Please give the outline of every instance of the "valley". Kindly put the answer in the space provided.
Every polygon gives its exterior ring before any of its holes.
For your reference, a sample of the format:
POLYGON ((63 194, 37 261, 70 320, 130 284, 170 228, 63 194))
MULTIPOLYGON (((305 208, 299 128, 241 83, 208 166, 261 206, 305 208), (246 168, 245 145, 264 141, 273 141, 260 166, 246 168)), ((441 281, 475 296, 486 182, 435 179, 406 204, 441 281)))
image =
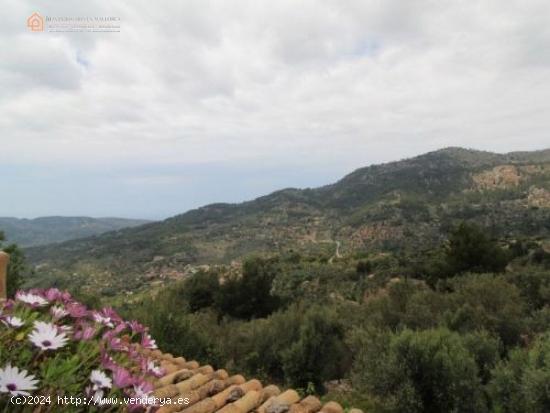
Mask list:
POLYGON ((149 284, 187 276, 203 265, 226 266, 252 255, 268 256, 293 252, 321 260, 332 260, 355 255, 397 251, 405 253, 430 249, 442 242, 448 229, 465 219, 490 229, 491 235, 501 240, 532 239, 546 245, 550 236, 550 150, 512 153, 503 155, 457 148, 448 148, 413 158, 359 169, 333 184, 318 188, 286 189, 240 204, 211 204, 162 221, 57 244, 27 248, 26 253, 33 266, 40 269, 40 277, 29 279, 29 285, 47 285, 53 281, 62 286, 79 285, 90 293, 99 291, 112 295, 120 291, 133 292, 146 289, 149 284))

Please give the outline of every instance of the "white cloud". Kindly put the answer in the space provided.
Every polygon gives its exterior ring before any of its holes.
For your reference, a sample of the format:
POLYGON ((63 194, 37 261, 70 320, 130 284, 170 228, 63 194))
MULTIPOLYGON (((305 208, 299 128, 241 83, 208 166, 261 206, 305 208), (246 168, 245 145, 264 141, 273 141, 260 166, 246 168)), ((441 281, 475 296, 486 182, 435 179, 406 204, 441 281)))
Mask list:
POLYGON ((231 1, 190 0, 184 1, 88 1, 84 3, 51 1, 0 0, 0 9, 11 11, 0 16, 0 162, 11 163, 97 165, 223 162, 236 163, 251 159, 277 164, 345 165, 345 171, 372 162, 400 158, 451 144, 500 151, 548 147, 550 79, 550 4, 546 0, 510 1, 483 0, 478 2, 329 0, 231 1), (112 15, 121 17, 121 33, 29 33, 24 21, 34 10, 46 15, 112 15))

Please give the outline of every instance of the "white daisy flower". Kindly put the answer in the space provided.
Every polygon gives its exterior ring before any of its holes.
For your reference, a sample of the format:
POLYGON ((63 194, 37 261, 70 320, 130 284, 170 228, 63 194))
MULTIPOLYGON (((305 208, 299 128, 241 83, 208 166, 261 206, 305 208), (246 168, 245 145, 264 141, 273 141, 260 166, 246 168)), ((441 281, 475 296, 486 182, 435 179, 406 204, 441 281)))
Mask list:
POLYGON ((3 318, 2 322, 7 326, 11 327, 18 328, 22 327, 25 323, 22 319, 16 316, 7 316, 3 318))
POLYGON ((144 385, 134 385, 133 387, 134 389, 136 399, 137 398, 144 399, 144 398, 148 398, 151 393, 151 391, 144 388, 144 385))
POLYGON ((22 292, 17 292, 15 298, 17 300, 26 303, 32 306, 44 306, 48 304, 47 300, 40 296, 35 294, 22 292))
POLYGON ((114 324, 112 322, 110 317, 106 317, 97 312, 93 312, 93 317, 96 322, 104 325, 111 328, 114 328, 114 324))
POLYGON ((90 379, 93 384, 93 390, 96 391, 99 389, 104 388, 111 388, 112 386, 112 380, 102 371, 97 369, 92 371, 90 375, 90 379))
POLYGON ((50 312, 53 317, 55 320, 59 320, 69 314, 67 310, 60 306, 54 306, 50 308, 50 312))
POLYGON ((59 331, 58 327, 51 323, 36 321, 34 324, 35 329, 28 335, 29 340, 36 346, 43 350, 51 350, 60 348, 66 345, 68 339, 65 333, 59 331))
POLYGON ((164 369, 163 369, 159 366, 156 365, 154 361, 148 361, 147 366, 147 370, 157 376, 159 376, 163 374, 164 373, 164 369))
POLYGON ((33 375, 29 375, 27 371, 25 370, 20 371, 17 367, 13 367, 9 364, 0 369, 0 393, 11 393, 12 396, 27 395, 31 394, 27 391, 36 389, 38 382, 33 375))

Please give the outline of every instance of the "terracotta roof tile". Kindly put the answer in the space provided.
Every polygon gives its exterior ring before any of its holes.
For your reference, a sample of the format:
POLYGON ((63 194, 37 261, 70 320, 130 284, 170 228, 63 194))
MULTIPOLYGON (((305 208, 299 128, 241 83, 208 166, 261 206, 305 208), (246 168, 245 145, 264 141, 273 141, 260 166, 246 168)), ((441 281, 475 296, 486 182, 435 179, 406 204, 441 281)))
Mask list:
MULTIPOLYGON (((200 366, 195 360, 189 361, 182 357, 175 357, 171 354, 156 350, 140 349, 143 353, 158 361, 165 370, 166 374, 153 382, 155 388, 153 395, 160 398, 172 398, 173 404, 166 404, 158 409, 156 413, 290 413, 344 413, 342 406, 336 402, 331 401, 323 405, 317 397, 309 396, 302 398, 293 388, 282 392, 275 384, 264 387, 260 381, 256 379, 247 380, 241 375, 234 375, 229 377, 228 372, 222 369, 214 371, 213 367, 209 365, 200 366), (186 398, 186 404, 182 405, 175 402, 180 398, 186 398)), ((358 409, 351 409, 349 413, 364 413, 358 409)))

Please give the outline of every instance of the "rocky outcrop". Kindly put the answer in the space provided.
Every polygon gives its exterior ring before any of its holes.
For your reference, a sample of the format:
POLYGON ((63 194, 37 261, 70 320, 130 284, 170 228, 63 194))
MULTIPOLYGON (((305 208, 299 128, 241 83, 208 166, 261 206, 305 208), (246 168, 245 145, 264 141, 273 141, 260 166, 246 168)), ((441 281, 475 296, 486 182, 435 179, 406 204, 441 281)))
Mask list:
POLYGON ((546 208, 550 208, 550 191, 543 188, 539 188, 534 186, 530 188, 527 199, 528 201, 528 206, 531 207, 546 208))
POLYGON ((484 190, 505 189, 514 188, 536 176, 547 175, 550 173, 550 168, 548 164, 541 164, 539 165, 534 164, 530 165, 500 165, 488 170, 483 171, 472 176, 474 184, 474 189, 479 190, 484 190))
POLYGON ((515 165, 501 165, 495 167, 490 170, 473 175, 474 184, 476 189, 484 190, 491 189, 503 189, 518 186, 522 178, 520 171, 515 165))

